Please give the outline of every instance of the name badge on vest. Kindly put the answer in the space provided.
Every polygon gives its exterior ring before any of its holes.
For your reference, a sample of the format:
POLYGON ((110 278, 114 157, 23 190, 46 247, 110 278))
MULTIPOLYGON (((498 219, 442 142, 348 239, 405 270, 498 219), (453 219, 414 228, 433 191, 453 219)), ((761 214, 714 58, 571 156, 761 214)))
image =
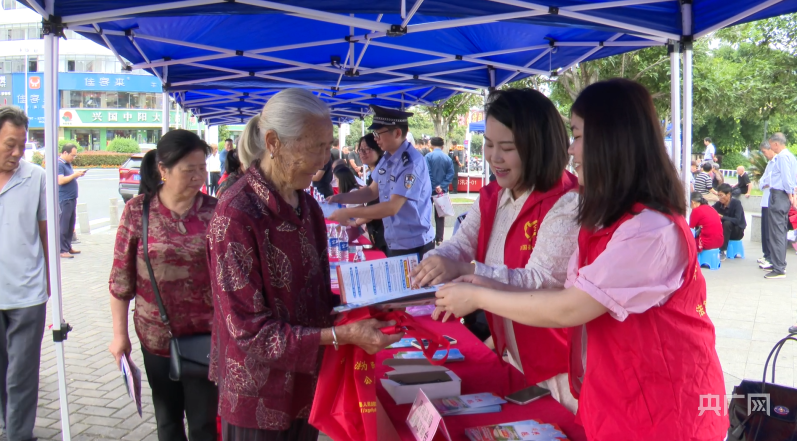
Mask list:
POLYGON ((538 226, 538 220, 529 221, 524 224, 524 236, 528 239, 529 243, 528 244, 524 244, 520 246, 521 251, 526 251, 533 250, 533 245, 531 244, 533 239, 537 234, 538 226))
POLYGON ((401 160, 402 158, 402 164, 406 166, 410 161, 410 157, 408 152, 404 152, 402 155, 401 160))
POLYGON ((382 168, 378 170, 378 172, 381 176, 382 175, 386 173, 386 170, 383 168, 382 168))

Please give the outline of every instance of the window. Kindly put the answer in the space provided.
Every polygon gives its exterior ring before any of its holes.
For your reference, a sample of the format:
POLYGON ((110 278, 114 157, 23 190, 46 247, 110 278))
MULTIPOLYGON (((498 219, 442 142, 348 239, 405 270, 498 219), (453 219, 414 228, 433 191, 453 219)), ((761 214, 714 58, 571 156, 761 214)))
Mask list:
POLYGON ((30 59, 32 60, 28 60, 28 71, 31 72, 37 72, 39 71, 38 66, 38 60, 36 59, 30 59))
POLYGON ((14 0, 2 0, 2 6, 4 10, 22 9, 24 6, 18 2, 14 0))
POLYGON ((75 60, 67 60, 67 72, 75 72, 76 70, 76 64, 75 60))

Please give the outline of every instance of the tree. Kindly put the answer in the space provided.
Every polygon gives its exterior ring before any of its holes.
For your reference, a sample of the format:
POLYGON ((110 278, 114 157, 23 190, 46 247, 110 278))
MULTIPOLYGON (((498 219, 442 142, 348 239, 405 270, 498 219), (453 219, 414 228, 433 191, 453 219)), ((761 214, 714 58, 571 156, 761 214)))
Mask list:
POLYGON ((436 102, 434 106, 417 106, 423 110, 417 113, 421 115, 425 114, 432 120, 435 136, 441 137, 446 140, 446 146, 450 146, 451 137, 457 125, 458 117, 465 115, 471 107, 483 105, 483 98, 479 95, 467 93, 459 93, 446 100, 436 102))
POLYGON ((225 139, 230 139, 232 138, 231 133, 227 125, 219 125, 218 128, 218 135, 219 143, 224 143, 225 139))

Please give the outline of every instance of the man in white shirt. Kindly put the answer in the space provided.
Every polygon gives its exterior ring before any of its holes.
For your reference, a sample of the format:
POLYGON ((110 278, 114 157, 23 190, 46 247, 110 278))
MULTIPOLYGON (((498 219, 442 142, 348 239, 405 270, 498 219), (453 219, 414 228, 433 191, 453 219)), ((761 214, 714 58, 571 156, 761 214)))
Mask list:
POLYGON ((704 144, 706 147, 704 154, 704 162, 708 162, 715 163, 716 161, 716 149, 712 142, 711 138, 707 137, 704 140, 704 144))
POLYGON ((218 150, 218 144, 211 144, 211 154, 207 157, 206 162, 207 169, 209 176, 208 194, 214 197, 219 187, 219 182, 221 175, 221 163, 218 150))
POLYGON ((0 106, 0 226, 0 247, 4 252, 0 254, 0 337, 0 425, 4 440, 34 440, 33 432, 37 410, 41 345, 44 333, 48 287, 46 271, 47 236, 44 169, 30 162, 19 160, 24 156, 28 118, 18 107, 0 106))

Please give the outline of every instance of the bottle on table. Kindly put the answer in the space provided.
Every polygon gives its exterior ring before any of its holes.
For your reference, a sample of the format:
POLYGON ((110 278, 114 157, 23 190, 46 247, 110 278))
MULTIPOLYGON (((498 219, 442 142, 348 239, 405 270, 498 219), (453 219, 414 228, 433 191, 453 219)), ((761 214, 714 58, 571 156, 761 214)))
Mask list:
POLYGON ((345 227, 341 229, 340 234, 338 238, 338 247, 339 251, 338 258, 341 262, 349 262, 348 237, 345 227))
POLYGON ((337 224, 327 224, 328 242, 328 257, 330 261, 334 260, 339 258, 338 234, 336 229, 337 224))

